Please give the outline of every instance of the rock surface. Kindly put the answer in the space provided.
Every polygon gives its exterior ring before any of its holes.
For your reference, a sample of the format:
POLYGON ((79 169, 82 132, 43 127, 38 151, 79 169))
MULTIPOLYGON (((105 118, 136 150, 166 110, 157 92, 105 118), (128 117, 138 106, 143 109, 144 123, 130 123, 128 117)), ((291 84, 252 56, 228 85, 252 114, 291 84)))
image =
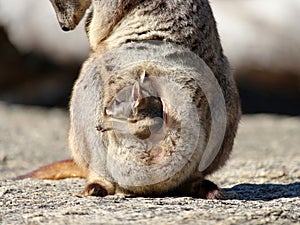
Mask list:
POLYGON ((186 197, 174 198, 127 198, 119 196, 111 196, 103 198, 92 197, 80 198, 74 196, 81 191, 84 185, 84 179, 69 179, 58 181, 43 181, 26 179, 21 181, 11 181, 9 178, 26 173, 42 165, 58 160, 68 158, 67 143, 68 115, 65 111, 58 109, 33 108, 18 106, 8 106, 0 102, 0 224, 7 224, 241 224, 245 223, 250 224, 300 224, 300 118, 269 115, 244 116, 241 123, 231 160, 225 167, 209 178, 222 187, 225 195, 225 200, 205 200, 186 197))

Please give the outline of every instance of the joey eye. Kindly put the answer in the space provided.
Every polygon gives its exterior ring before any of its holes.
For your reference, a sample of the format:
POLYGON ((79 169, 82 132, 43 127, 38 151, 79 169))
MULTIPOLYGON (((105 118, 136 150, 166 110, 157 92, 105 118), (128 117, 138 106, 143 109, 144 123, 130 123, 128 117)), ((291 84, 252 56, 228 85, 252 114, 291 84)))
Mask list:
POLYGON ((136 119, 128 118, 128 121, 131 123, 137 123, 139 121, 136 119))

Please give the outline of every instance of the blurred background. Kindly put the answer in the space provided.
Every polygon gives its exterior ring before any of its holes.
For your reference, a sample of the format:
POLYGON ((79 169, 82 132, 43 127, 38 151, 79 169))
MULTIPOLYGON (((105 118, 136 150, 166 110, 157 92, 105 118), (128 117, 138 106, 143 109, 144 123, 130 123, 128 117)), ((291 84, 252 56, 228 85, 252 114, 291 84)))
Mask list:
MULTIPOLYGON (((299 23, 300 7, 300 0, 210 0, 214 12, 225 53, 228 57, 233 69, 234 75, 238 85, 242 102, 243 113, 247 114, 258 113, 271 113, 291 115, 300 115, 300 27, 299 23)), ((82 24, 74 31, 68 32, 61 31, 49 0, 0 0, 0 100, 11 104, 15 103, 53 107, 62 107, 67 108, 73 83, 77 77, 82 63, 88 56, 89 48, 82 24)))

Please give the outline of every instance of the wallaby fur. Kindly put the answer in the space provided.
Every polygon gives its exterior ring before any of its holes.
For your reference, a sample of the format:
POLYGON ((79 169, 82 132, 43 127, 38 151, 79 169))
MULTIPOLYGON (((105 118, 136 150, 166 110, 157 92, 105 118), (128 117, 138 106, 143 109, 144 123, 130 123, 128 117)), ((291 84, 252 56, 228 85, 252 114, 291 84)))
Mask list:
MULTIPOLYGON (((86 29, 91 48, 90 58, 84 63, 78 79, 75 84, 70 104, 70 122, 69 143, 74 160, 87 176, 87 185, 82 195, 97 195, 102 196, 120 193, 131 195, 158 195, 172 193, 210 198, 220 198, 220 192, 217 186, 204 178, 224 165, 230 155, 241 114, 238 92, 230 70, 230 66, 223 52, 213 15, 208 0, 108 0, 76 1, 52 1, 63 28, 74 29, 83 16, 82 12, 91 4, 92 10, 86 21, 86 29), (202 172, 198 168, 202 155, 200 150, 194 152, 189 160, 182 168, 166 180, 146 185, 137 185, 133 182, 126 183, 126 179, 132 179, 136 173, 136 183, 142 182, 143 178, 149 175, 138 177, 138 171, 127 170, 117 160, 113 166, 107 156, 136 158, 135 162, 140 165, 157 165, 162 164, 175 154, 174 160, 161 170, 162 174, 179 163, 185 153, 173 153, 174 148, 179 146, 181 123, 184 118, 177 113, 181 111, 190 120, 191 130, 195 121, 200 121, 199 144, 196 149, 205 149, 211 130, 211 114, 207 97, 196 81, 211 73, 220 85, 225 100, 226 112, 226 129, 220 150, 210 165, 202 172), (154 105, 148 114, 139 107, 143 98, 135 97, 128 98, 129 105, 124 104, 118 108, 118 92, 129 86, 127 93, 140 93, 140 96, 150 93, 155 96, 150 104, 145 104, 146 108, 154 105), (186 48, 200 58, 198 66, 194 66, 188 61, 180 63, 176 58, 184 55, 186 48), (149 136, 150 130, 158 136, 154 138, 158 147, 149 151, 140 147, 149 136), (189 118, 191 114, 185 106, 189 103, 196 106, 199 117, 189 118), (183 93, 171 93, 168 84, 173 82, 183 93), (67 10, 57 7, 57 2, 67 2, 67 10), (129 126, 127 135, 117 130, 129 126), (167 102, 177 102, 177 96, 180 102, 177 108, 167 102), (162 140, 158 140, 159 132, 166 134, 162 140), (155 79, 162 79, 163 83, 155 84, 155 79), (115 122, 114 130, 108 126, 115 122), (150 81, 143 82, 145 75, 150 81), (120 117, 128 117, 120 122, 120 117), (147 42, 155 40, 162 43, 147 42), (180 95, 188 97, 181 100, 180 95), (129 66, 131 59, 133 64, 129 66)), ((193 148, 189 142, 185 142, 186 150, 193 148)), ((159 170, 152 173, 159 174, 159 170)))

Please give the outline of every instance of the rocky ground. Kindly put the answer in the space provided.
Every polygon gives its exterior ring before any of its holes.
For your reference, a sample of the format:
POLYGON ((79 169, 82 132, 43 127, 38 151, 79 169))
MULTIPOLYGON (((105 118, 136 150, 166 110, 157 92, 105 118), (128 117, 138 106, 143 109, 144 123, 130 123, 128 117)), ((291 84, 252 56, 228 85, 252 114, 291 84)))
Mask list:
POLYGON ((83 179, 69 179, 58 181, 47 181, 31 180, 13 181, 8 179, 25 173, 42 165, 62 159, 68 158, 67 143, 68 116, 66 111, 59 109, 50 109, 16 106, 9 106, 0 102, 0 223, 5 224, 245 224, 300 224, 300 118, 271 115, 261 115, 243 116, 231 160, 224 168, 209 178, 223 188, 225 200, 204 200, 187 197, 173 198, 127 198, 116 196, 101 198, 93 197, 79 198, 75 195, 80 192, 85 184, 83 179))

